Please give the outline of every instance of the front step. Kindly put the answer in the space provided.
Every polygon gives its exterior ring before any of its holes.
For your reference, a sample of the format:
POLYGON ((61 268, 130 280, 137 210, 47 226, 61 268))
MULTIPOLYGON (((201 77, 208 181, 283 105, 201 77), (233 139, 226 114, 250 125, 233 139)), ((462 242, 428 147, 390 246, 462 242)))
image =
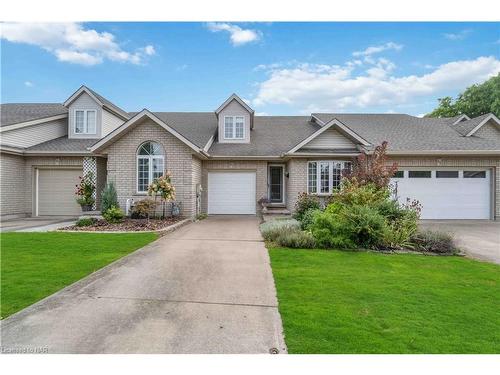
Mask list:
POLYGON ((262 209, 262 213, 268 215, 291 215, 291 212, 287 209, 284 207, 265 207, 262 209))

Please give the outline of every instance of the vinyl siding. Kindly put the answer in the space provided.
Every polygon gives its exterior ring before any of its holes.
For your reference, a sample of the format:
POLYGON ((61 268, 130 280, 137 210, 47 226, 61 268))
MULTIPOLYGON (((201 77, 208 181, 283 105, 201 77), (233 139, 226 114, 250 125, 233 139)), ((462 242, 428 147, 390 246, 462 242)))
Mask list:
POLYGON ((218 122, 218 142, 223 143, 249 143, 251 134, 250 129, 250 115, 248 111, 235 100, 233 100, 219 113, 218 122), (238 140, 230 139, 228 140, 224 139, 224 116, 243 116, 245 120, 244 129, 244 139, 238 140))
POLYGON ((7 145, 26 148, 57 138, 67 135, 68 123, 68 119, 61 119, 59 120, 51 121, 44 123, 11 130, 1 133, 1 143, 7 145))
POLYGON ((124 121, 110 112, 105 109, 102 112, 102 130, 101 137, 104 137, 111 132, 124 123, 124 121))
POLYGON ((500 143, 500 126, 493 124, 491 120, 489 122, 485 124, 479 129, 474 133, 473 137, 479 137, 485 139, 493 140, 500 143))
POLYGON ((350 140, 344 136, 338 131, 335 129, 328 129, 305 145, 303 148, 310 149, 351 149, 357 146, 350 140))
POLYGON ((27 213, 24 204, 25 198, 23 192, 25 188, 25 175, 23 172, 25 166, 25 162, 22 156, 1 153, 0 158, 0 216, 11 215, 22 215, 27 213))
POLYGON ((69 109, 69 129, 68 134, 69 138, 100 138, 101 136, 102 113, 102 109, 100 105, 91 97, 87 93, 83 92, 79 97, 70 104, 69 109), (96 110, 96 134, 74 134, 75 110, 96 110))

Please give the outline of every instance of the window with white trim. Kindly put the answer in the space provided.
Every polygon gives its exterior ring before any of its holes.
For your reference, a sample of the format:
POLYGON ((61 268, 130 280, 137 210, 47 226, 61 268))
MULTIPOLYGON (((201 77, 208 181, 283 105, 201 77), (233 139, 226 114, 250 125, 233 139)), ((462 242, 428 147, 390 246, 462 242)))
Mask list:
POLYGON ((351 170, 351 162, 347 161, 330 161, 312 161, 308 162, 308 194, 332 194, 334 190, 339 188, 343 174, 351 170))
POLYGON ((164 156, 163 149, 159 143, 149 141, 142 144, 139 148, 137 154, 137 193, 143 193, 147 192, 149 184, 150 184, 157 178, 161 177, 164 173, 165 168, 164 163, 164 156))
POLYGON ((96 134, 96 110, 75 110, 75 125, 74 130, 75 134, 96 134))
POLYGON ((244 133, 245 121, 244 116, 224 116, 224 139, 244 139, 244 133))

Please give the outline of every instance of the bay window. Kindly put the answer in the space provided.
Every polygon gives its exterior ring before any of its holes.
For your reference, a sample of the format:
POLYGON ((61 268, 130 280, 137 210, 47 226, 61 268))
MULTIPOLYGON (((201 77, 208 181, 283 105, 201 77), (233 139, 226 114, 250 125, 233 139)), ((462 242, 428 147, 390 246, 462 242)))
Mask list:
POLYGON ((350 171, 351 167, 351 162, 347 161, 310 161, 308 164, 308 194, 332 194, 334 190, 339 188, 343 173, 350 171))

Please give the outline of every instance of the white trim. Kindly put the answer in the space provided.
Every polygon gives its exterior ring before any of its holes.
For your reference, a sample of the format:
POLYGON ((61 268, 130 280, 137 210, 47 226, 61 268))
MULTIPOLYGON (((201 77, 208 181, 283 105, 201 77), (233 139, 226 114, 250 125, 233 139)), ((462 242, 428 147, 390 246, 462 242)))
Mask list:
POLYGON ((314 120, 318 125, 323 126, 325 125, 325 122, 323 121, 318 117, 313 114, 311 114, 311 120, 314 120))
POLYGON ((110 143, 117 136, 123 133, 135 123, 140 120, 144 117, 148 117, 169 132, 188 146, 193 150, 198 153, 202 153, 202 149, 194 144, 186 138, 172 128, 167 124, 161 120, 147 109, 143 109, 143 110, 104 137, 92 146, 90 147, 90 151, 94 152, 102 148, 110 143))
POLYGON ((460 116, 452 125, 456 125, 457 124, 465 119, 466 120, 470 120, 470 118, 466 115, 464 114, 460 116))
POLYGON ((163 170, 164 173, 165 171, 165 156, 163 155, 136 155, 136 194, 143 195, 143 194, 147 194, 148 190, 140 191, 139 188, 139 159, 146 159, 149 161, 148 164, 149 168, 148 169, 148 186, 152 183, 154 179, 153 174, 153 160, 155 159, 162 160, 163 170))
POLYGON ((23 155, 25 149, 14 146, 6 145, 0 145, 0 151, 3 152, 16 155, 23 155))
POLYGON ((74 135, 97 135, 97 110, 95 109, 82 109, 76 108, 74 109, 73 110, 73 119, 74 117, 73 126, 73 131, 74 135), (83 117, 84 123, 83 121, 83 126, 85 131, 81 132, 77 132, 76 129, 77 122, 76 119, 76 113, 78 112, 82 112, 84 113, 83 117), (94 132, 88 132, 88 113, 90 112, 94 112, 94 132))
POLYGON ((63 104, 63 105, 67 107, 68 106, 80 96, 84 92, 88 94, 92 99, 98 103, 101 107, 105 104, 97 98, 86 86, 82 85, 79 89, 66 100, 63 104))
POLYGON ((4 132, 21 128, 35 125, 43 123, 57 120, 67 118, 69 114, 60 114, 62 115, 58 115, 44 118, 36 119, 24 122, 7 125, 0 127, 0 132, 4 132))
POLYGON ((223 139, 226 140, 236 140, 240 141, 245 139, 245 118, 244 116, 236 115, 227 115, 229 116, 224 116, 223 127, 223 139), (242 137, 236 137, 236 118, 241 118, 243 121, 243 132, 242 137), (232 125, 232 133, 233 137, 228 138, 227 136, 226 138, 226 119, 228 118, 232 118, 231 127, 232 125))
POLYGON ((330 128, 335 125, 340 129, 346 133, 352 138, 358 142, 365 146, 369 146, 370 143, 355 133, 338 120, 334 118, 327 123, 311 135, 302 141, 286 153, 284 154, 292 154, 317 137, 330 128))
POLYGON ((212 135, 210 139, 208 140, 206 144, 203 148, 203 152, 207 153, 208 151, 211 147, 215 139, 215 135, 212 135))
POLYGON ((466 137, 468 137, 472 135, 478 130, 485 124, 490 120, 494 120, 498 126, 499 124, 500 126, 500 121, 494 114, 490 114, 473 129, 468 133, 467 132, 466 137))
POLYGON ((306 184, 307 194, 310 194, 320 196, 328 196, 333 194, 333 174, 334 166, 337 162, 341 164, 341 171, 343 171, 346 163, 350 163, 352 168, 352 161, 348 160, 311 160, 307 162, 306 175, 306 184), (316 163, 316 193, 309 193, 309 165, 312 163, 316 163), (328 179, 329 177, 328 186, 328 193, 321 192, 321 164, 326 164, 324 163, 328 164, 328 179))
POLYGON ((247 105, 239 96, 234 93, 230 96, 230 97, 223 102, 215 111, 217 115, 233 100, 235 100, 242 106, 251 114, 253 114, 254 110, 247 105))
POLYGON ((36 188, 35 193, 35 198, 36 202, 35 207, 35 216, 39 216, 39 168, 35 168, 35 184, 36 188))

